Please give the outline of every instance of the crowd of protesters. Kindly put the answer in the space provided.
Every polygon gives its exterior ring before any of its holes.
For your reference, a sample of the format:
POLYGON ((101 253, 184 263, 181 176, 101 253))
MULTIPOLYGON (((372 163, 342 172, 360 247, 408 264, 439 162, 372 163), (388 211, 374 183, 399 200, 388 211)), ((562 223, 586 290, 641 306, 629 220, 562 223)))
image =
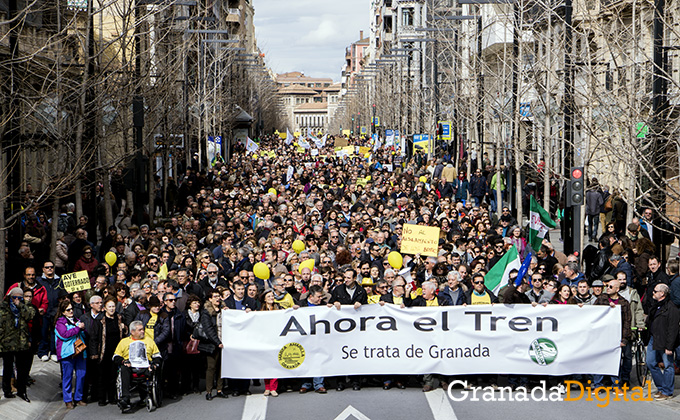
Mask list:
MULTIPOLYGON (((125 209, 97 240, 85 217, 76 218, 74 204, 65 202, 57 224, 34 212, 26 213, 24 243, 9 256, 17 277, 5 279, 10 287, 0 307, 0 351, 4 360, 3 390, 6 398, 18 396, 29 402, 26 386, 31 384, 30 369, 34 354, 43 362, 61 362, 64 402, 69 409, 92 402, 102 405, 118 403, 115 382, 122 359, 115 357, 117 345, 129 335, 132 322, 139 322, 162 356, 162 382, 166 399, 204 391, 206 400, 248 394, 264 384, 264 395, 275 397, 282 391, 327 393, 327 388, 360 390, 363 386, 395 387, 420 386, 426 392, 451 382, 445 375, 359 377, 251 380, 221 378, 221 354, 221 310, 254 311, 332 305, 394 304, 407 307, 505 303, 526 304, 622 305, 622 369, 616 378, 592 377, 596 385, 629 383, 633 331, 649 330, 648 365, 661 400, 672 397, 677 354, 680 293, 679 261, 673 259, 663 266, 658 258, 660 244, 652 233, 651 213, 625 227, 608 220, 599 239, 594 215, 589 237, 598 241, 579 254, 561 254, 547 239, 534 254, 527 276, 516 283, 516 271, 497 295, 485 286, 484 274, 514 245, 522 258, 530 252, 524 225, 516 220, 506 202, 496 203, 496 189, 506 190, 504 174, 493 169, 486 155, 481 166, 464 157, 455 163, 448 154, 429 161, 419 150, 407 160, 398 149, 383 148, 365 156, 337 157, 332 147, 321 148, 315 156, 277 139, 264 139, 255 153, 237 149, 227 163, 218 158, 206 169, 187 168, 168 191, 167 217, 138 216, 125 209), (404 223, 440 227, 438 257, 405 256, 403 270, 391 267, 387 254, 399 250, 404 223), (86 270, 91 280, 91 289, 68 294, 59 275, 86 270), (57 226, 56 261, 44 257, 47 232, 57 226), (266 263, 272 275, 267 279, 257 278, 253 270, 257 262, 266 263), (78 338, 86 345, 86 351, 76 352, 78 338), (112 265, 105 262, 108 253, 116 254, 112 265), (302 241, 304 250, 293 250, 295 241, 302 241), (314 267, 299 265, 312 258, 314 267), (156 221, 136 225, 135 219, 156 221)), ((471 378, 472 383, 497 385, 496 375, 471 378)), ((530 378, 512 375, 507 379, 514 386, 526 386, 530 378)), ((595 207, 606 203, 593 196, 595 207)), ((120 208, 124 197, 115 197, 120 208)))

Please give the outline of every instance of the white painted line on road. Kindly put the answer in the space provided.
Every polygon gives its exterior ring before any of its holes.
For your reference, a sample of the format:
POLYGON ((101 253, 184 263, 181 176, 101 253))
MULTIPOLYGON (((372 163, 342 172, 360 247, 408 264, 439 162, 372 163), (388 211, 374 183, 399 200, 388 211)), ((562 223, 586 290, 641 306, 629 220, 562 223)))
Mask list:
POLYGON ((261 395, 251 395, 246 397, 242 418, 242 420, 265 420, 266 416, 268 398, 261 395))
POLYGON ((358 420, 370 420, 367 416, 362 413, 352 406, 350 404, 346 409, 341 412, 334 420, 345 420, 351 416, 355 417, 358 420))
POLYGON ((457 416, 455 414, 453 409, 449 403, 447 393, 441 389, 437 389, 425 393, 426 398, 432 412, 434 420, 457 420, 457 416))

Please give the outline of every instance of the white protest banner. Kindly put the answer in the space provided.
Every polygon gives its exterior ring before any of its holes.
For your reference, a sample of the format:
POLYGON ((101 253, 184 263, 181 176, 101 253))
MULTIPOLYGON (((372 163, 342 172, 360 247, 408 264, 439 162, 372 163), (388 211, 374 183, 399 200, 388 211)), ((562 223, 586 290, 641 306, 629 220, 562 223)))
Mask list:
POLYGON ((229 378, 263 378, 318 377, 371 374, 417 374, 436 373, 450 375, 477 374, 521 374, 544 375, 593 374, 617 375, 619 370, 621 323, 620 307, 562 305, 534 306, 528 305, 484 305, 445 307, 423 307, 401 308, 395 305, 363 305, 357 310, 350 306, 343 306, 341 310, 324 306, 266 312, 223 311, 222 326, 222 376, 229 378))

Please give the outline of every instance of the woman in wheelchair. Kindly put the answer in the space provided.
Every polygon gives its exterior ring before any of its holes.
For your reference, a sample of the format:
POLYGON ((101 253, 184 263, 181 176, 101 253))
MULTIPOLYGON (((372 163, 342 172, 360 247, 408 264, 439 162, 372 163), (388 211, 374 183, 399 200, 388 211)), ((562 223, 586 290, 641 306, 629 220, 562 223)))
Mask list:
POLYGON ((119 368, 119 406, 123 412, 129 411, 132 407, 130 403, 131 387, 136 380, 141 380, 143 386, 138 387, 142 401, 146 401, 147 407, 151 411, 160 405, 160 395, 156 371, 160 369, 162 359, 161 354, 153 339, 145 335, 144 324, 140 321, 133 321, 130 325, 130 336, 121 340, 116 349, 113 360, 119 368))

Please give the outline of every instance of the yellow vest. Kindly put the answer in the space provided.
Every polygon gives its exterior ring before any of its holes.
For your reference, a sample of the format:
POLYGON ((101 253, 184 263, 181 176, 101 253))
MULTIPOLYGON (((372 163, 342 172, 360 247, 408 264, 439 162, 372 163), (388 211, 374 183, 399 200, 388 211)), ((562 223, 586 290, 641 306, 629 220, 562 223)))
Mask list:
POLYGON ((491 304, 491 302, 490 295, 484 291, 484 295, 480 296, 479 296, 473 291, 471 295, 471 305, 490 304, 491 304))

